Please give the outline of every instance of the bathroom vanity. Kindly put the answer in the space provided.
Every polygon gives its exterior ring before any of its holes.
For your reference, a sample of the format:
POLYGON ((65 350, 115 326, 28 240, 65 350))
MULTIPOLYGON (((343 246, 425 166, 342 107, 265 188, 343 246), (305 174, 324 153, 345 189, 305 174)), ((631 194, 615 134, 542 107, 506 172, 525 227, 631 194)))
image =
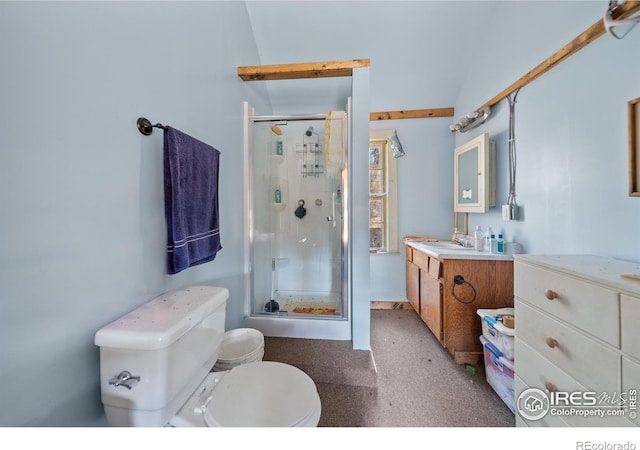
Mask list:
POLYGON ((514 306, 513 273, 513 256, 504 254, 491 254, 464 247, 445 241, 430 242, 406 241, 406 294, 409 302, 435 336, 454 357, 456 362, 474 364, 478 363, 482 354, 482 346, 478 337, 482 334, 480 319, 476 312, 479 309, 495 309, 514 306))

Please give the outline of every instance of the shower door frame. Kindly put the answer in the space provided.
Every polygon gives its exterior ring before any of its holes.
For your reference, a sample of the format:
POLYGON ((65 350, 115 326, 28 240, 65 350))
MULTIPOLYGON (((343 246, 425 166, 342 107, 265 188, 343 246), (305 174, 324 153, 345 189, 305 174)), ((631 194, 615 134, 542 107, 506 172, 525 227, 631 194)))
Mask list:
POLYGON ((271 115, 259 116, 248 102, 243 102, 244 114, 244 162, 245 242, 244 255, 246 279, 245 293, 244 326, 260 330, 265 336, 344 340, 352 340, 351 315, 351 266, 349 202, 350 186, 349 179, 351 163, 350 145, 351 141, 351 98, 347 103, 347 144, 344 157, 345 167, 341 172, 342 209, 341 250, 342 255, 341 274, 341 287, 342 317, 334 317, 303 315, 296 316, 254 313, 252 309, 253 299, 252 247, 253 233, 252 181, 251 176, 250 152, 253 141, 253 126, 255 122, 310 120, 324 120, 327 114, 285 115, 271 115))

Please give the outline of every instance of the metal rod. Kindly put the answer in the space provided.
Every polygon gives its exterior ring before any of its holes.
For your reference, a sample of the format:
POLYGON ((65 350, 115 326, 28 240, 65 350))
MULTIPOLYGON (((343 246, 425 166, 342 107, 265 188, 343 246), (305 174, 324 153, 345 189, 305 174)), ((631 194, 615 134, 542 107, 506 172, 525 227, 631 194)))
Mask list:
POLYGON ((302 114, 300 115, 267 115, 261 116, 259 115, 249 116, 249 120, 254 122, 273 121, 279 121, 288 120, 292 121, 301 120, 322 120, 327 118, 327 114, 302 114))

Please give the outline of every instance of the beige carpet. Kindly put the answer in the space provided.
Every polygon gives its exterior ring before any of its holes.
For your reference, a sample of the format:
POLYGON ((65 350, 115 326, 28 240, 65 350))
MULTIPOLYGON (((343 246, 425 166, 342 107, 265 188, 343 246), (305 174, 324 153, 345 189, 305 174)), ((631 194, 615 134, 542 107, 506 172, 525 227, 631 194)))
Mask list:
POLYGON ((515 423, 514 415, 486 382, 483 365, 475 366, 475 373, 454 362, 452 357, 439 343, 414 310, 371 310, 371 352, 352 349, 350 341, 338 341, 265 337, 265 360, 280 361, 294 365, 309 374, 316 383, 322 404, 320 427, 512 427, 515 423))

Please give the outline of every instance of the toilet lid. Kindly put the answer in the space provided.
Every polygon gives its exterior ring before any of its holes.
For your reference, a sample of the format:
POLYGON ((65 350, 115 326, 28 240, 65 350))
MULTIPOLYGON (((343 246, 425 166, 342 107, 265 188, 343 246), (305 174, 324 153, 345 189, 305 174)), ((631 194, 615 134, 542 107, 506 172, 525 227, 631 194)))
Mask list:
POLYGON ((296 426, 314 412, 319 402, 319 398, 315 384, 311 378, 298 368, 278 362, 260 361, 243 364, 235 367, 222 378, 213 391, 204 413, 205 422, 210 426, 235 427, 247 426, 256 427, 287 427, 296 426))

